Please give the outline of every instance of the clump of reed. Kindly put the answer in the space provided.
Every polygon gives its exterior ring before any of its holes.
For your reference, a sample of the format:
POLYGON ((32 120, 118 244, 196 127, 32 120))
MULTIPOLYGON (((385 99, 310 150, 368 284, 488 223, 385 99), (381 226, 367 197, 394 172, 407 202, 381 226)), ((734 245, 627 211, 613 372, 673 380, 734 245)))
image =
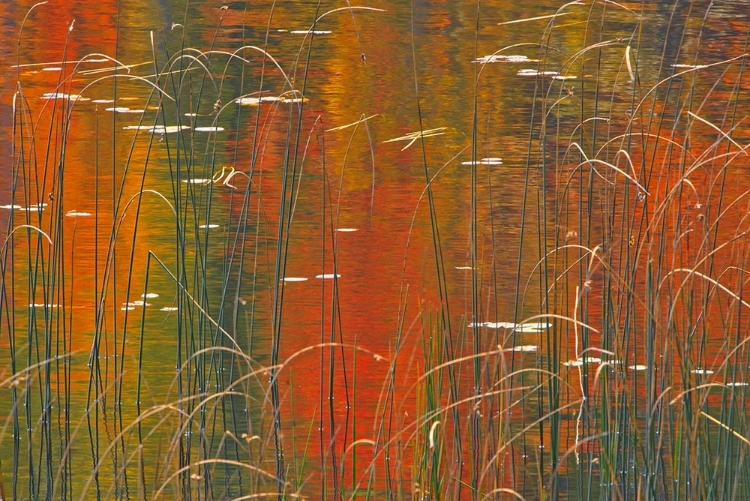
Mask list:
MULTIPOLYGON (((402 209, 412 223, 424 216, 432 250, 425 264, 432 297, 412 312, 414 293, 403 278, 389 353, 375 353, 345 329, 339 277, 341 205, 348 153, 360 142, 376 164, 372 109, 353 123, 326 128, 307 94, 318 29, 331 16, 351 15, 356 40, 366 63, 356 15, 378 10, 354 6, 316 11, 291 69, 283 67, 266 44, 196 50, 183 38, 177 51, 152 35, 147 73, 135 74, 121 54, 68 59, 66 38, 59 81, 41 103, 28 98, 19 52, 13 110, 12 173, 0 295, 3 364, 0 382, 6 420, 0 431, 0 498, 225 498, 512 499, 748 498, 746 383, 748 363, 745 286, 748 232, 743 80, 746 54, 701 54, 700 45, 710 12, 681 14, 676 3, 667 28, 688 38, 700 48, 645 48, 643 32, 656 23, 647 13, 613 2, 571 2, 549 16, 512 21, 545 24, 533 46, 538 67, 522 74, 532 88, 522 158, 521 220, 512 240, 500 235, 498 160, 481 154, 492 140, 481 131, 493 118, 483 105, 493 66, 522 45, 503 46, 487 57, 477 52, 470 94, 471 130, 466 132, 468 219, 467 311, 459 310, 440 197, 444 168, 432 162, 430 138, 455 129, 425 125, 418 55, 413 41, 415 131, 390 140, 418 152, 424 188, 415 206, 402 209), (287 289, 304 211, 316 218, 315 252, 321 272, 314 296, 314 338, 299 339, 287 289), (73 142, 91 138, 90 180, 71 179, 73 142), (332 133, 347 134, 343 168, 332 168, 325 146, 332 133), (582 41, 573 54, 559 49, 563 21, 576 20, 582 41), (140 119, 123 128, 122 96, 139 95, 140 119), (500 245, 514 248, 513 286, 501 281, 500 245), (92 190, 86 207, 71 206, 76 190, 92 190), (382 384, 375 400, 365 395, 366 378, 382 384), (299 381, 316 389, 315 399, 300 395, 299 381), (79 130, 83 106, 90 106, 86 132, 79 130), (218 140, 220 129, 234 129, 234 140, 218 140), (78 248, 77 233, 86 232, 90 247, 78 248), (91 108, 96 95, 113 101, 91 108), (267 95, 269 81, 280 91, 267 95)), ((485 12, 476 6, 477 43, 485 12)), ((227 9, 218 13, 218 34, 227 9)))

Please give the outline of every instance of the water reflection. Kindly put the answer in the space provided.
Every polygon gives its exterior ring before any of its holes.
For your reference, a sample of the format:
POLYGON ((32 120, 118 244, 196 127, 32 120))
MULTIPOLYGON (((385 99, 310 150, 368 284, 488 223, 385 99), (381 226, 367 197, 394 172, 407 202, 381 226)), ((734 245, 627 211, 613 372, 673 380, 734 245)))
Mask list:
MULTIPOLYGON (((709 22, 679 3, 570 5, 564 16, 551 21, 557 5, 487 2, 477 5, 449 2, 379 2, 370 10, 330 12, 309 32, 315 18, 338 7, 293 2, 216 5, 160 2, 117 7, 114 2, 39 5, 26 20, 17 70, 0 76, 2 103, 22 103, 2 114, 0 147, 6 155, 0 203, 28 207, 46 203, 42 211, 1 210, 0 221, 9 230, 25 224, 9 241, 4 277, 7 317, 0 342, 7 376, 35 364, 30 379, 3 386, 7 430, 19 423, 22 440, 45 443, 39 450, 24 448, 8 430, 0 438, 3 456, 34 467, 14 473, 13 495, 34 497, 56 488, 67 495, 150 496, 163 485, 171 496, 224 497, 276 490, 273 455, 279 441, 284 444, 288 481, 309 496, 333 497, 367 485, 372 460, 375 492, 425 489, 429 431, 442 430, 444 459, 465 464, 446 485, 446 498, 464 496, 480 457, 457 447, 453 428, 470 430, 476 416, 509 421, 501 431, 507 439, 524 430, 523 439, 505 445, 493 427, 478 447, 490 461, 482 487, 511 486, 528 497, 539 495, 535 474, 555 468, 561 480, 550 491, 582 492, 580 468, 599 476, 601 447, 627 455, 627 445, 584 439, 607 429, 645 428, 645 410, 667 386, 640 369, 659 365, 659 376, 682 364, 703 382, 731 349, 701 319, 646 342, 647 272, 669 262, 669 270, 693 269, 705 256, 694 238, 711 238, 711 222, 721 213, 720 243, 745 230, 746 170, 707 157, 740 151, 747 133, 726 103, 745 103, 739 60, 713 72, 681 65, 710 65, 744 53, 744 27, 729 4, 709 9, 709 22), (476 379, 471 358, 435 378, 437 403, 419 386, 449 353, 456 358, 480 351, 487 362, 476 379), (615 269, 640 259, 660 232, 673 247, 652 263, 615 269), (603 379, 617 397, 609 424, 594 410, 603 379), (463 398, 459 414, 427 414, 429 404, 444 408, 463 398), (127 67, 102 59, 74 64, 90 53, 109 54, 127 67), (523 318, 553 312, 576 320, 543 317, 518 326, 523 318), (520 370, 511 388, 497 385, 511 370, 520 370), (674 185, 688 189, 675 206, 670 200, 674 185), (261 465, 267 476, 248 471, 246 464, 261 465), (270 412, 273 398, 281 400, 279 417, 270 412), (196 396, 226 394, 200 405, 196 396), (460 386, 462 394, 448 396, 448 383, 460 386), (497 392, 474 405, 471 395, 497 392), (699 324, 705 342, 691 344, 699 324), (686 175, 671 164, 696 166, 686 175), (56 467, 66 444, 75 444, 56 467), (729 141, 716 130, 733 130, 729 141), (78 462, 92 468, 78 475, 78 462), (278 356, 278 372, 267 369, 278 356)), ((0 32, 3 60, 14 61, 13 47, 30 4, 0 6, 9 24, 0 32)), ((633 471, 615 472, 590 489, 630 493, 640 481, 633 471)), ((742 261, 730 256, 702 276, 740 286, 742 261)), ((706 311, 732 309, 706 292, 706 311)), ((675 301, 673 311, 690 310, 693 300, 675 301)), ((654 274, 673 287, 674 271, 654 274)))

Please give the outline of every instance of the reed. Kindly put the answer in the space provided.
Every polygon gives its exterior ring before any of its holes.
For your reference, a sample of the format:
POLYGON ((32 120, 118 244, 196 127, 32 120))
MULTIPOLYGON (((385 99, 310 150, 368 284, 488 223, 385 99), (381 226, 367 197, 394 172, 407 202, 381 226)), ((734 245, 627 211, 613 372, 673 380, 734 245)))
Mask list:
POLYGON ((368 89, 367 103, 399 92, 403 124, 379 109, 359 109, 349 122, 323 113, 311 89, 320 89, 318 65, 328 58, 319 41, 334 22, 347 28, 357 67, 368 65, 369 37, 389 13, 372 7, 314 5, 298 47, 285 53, 275 38, 279 5, 269 8, 265 27, 242 23, 242 37, 226 42, 225 29, 239 11, 219 8, 204 48, 191 46, 191 18, 151 36, 140 60, 116 46, 112 56, 68 54, 77 32, 72 23, 60 45, 59 78, 42 100, 26 72, 25 33, 44 3, 31 7, 20 26, 13 102, 6 235, 0 250, 0 415, 0 499, 258 499, 742 499, 750 497, 747 327, 748 196, 745 70, 748 34, 739 48, 717 52, 709 42, 715 6, 671 4, 668 16, 653 14, 647 5, 574 1, 547 13, 501 22, 500 27, 538 26, 531 39, 498 45, 483 35, 492 14, 480 1, 471 8, 473 67, 464 77, 461 118, 451 123, 431 101, 431 68, 425 64, 417 6, 408 13, 408 87, 368 89), (346 238, 345 225, 354 211, 367 223, 359 232, 381 230, 383 214, 397 214, 405 243, 393 258, 398 292, 377 333, 357 314, 378 285, 357 283, 349 262, 374 255, 346 238), (380 193, 386 156, 402 159, 418 183, 408 204, 395 210, 380 193), (498 85, 524 85, 523 116, 500 117, 491 103, 498 85), (78 143, 90 143, 90 180, 77 177, 78 143), (512 60, 534 61, 535 69, 508 74, 512 60), (659 48, 650 47, 656 28, 666 31, 659 48), (296 278, 301 263, 314 263, 314 271, 296 278), (245 32, 262 28, 262 45, 245 32))

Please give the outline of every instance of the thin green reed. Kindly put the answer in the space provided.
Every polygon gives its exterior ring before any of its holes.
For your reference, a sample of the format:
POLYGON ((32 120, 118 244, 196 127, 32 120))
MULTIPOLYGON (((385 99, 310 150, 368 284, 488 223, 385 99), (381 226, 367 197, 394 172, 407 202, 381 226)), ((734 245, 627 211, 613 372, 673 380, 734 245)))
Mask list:
MULTIPOLYGON (((416 42, 414 35, 414 6, 411 4, 411 51, 413 70, 415 103, 419 127, 422 164, 424 174, 429 213, 436 274, 435 276, 440 304, 440 317, 439 326, 442 330, 439 337, 443 340, 443 348, 447 360, 451 361, 455 358, 453 333, 451 323, 448 290, 442 251, 442 247, 430 172, 423 132, 424 131, 419 82, 419 74, 417 69, 416 42)), ((449 495, 460 497, 463 485, 463 470, 460 466, 463 450, 461 434, 459 409, 457 405, 451 405, 453 425, 452 463, 459 466, 453 473, 452 478, 455 482, 445 493, 449 495)), ((453 404, 460 400, 458 382, 453 364, 447 367, 449 382, 449 403, 453 404)))

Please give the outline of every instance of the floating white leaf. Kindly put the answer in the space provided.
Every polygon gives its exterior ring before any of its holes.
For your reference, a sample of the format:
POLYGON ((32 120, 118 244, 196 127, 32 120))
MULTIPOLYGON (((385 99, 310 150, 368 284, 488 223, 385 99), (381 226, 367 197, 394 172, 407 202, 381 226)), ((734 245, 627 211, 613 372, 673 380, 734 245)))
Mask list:
POLYGON ((331 32, 333 31, 325 30, 292 30, 288 32, 291 34, 304 34, 325 35, 333 33, 331 32))
POLYGON ((521 353, 530 352, 537 352, 538 350, 538 346, 534 345, 517 345, 519 346, 510 347, 512 348, 503 349, 503 351, 510 352, 523 352, 521 353))
POLYGON ((596 357, 585 357, 574 360, 563 362, 563 365, 569 367, 579 367, 588 364, 596 364, 601 363, 601 359, 596 357))
POLYGON ((281 100, 276 96, 265 96, 261 97, 243 97, 235 99, 235 103, 236 103, 242 106, 258 106, 262 102, 273 102, 281 100))
POLYGON ((53 92, 51 93, 46 93, 42 95, 42 99, 52 100, 53 99, 62 99, 74 101, 88 101, 91 99, 75 94, 69 94, 57 92, 53 92))
POLYGON ((555 71, 539 71, 535 69, 522 69, 518 71, 517 75, 520 76, 532 77, 539 76, 555 76, 559 73, 555 71))
POLYGON ((342 276, 339 274, 332 274, 328 273, 330 274, 324 274, 318 275, 317 274, 315 278, 320 279, 328 279, 339 278, 342 276))
POLYGON ((105 111, 128 114, 140 114, 144 113, 145 110, 141 109, 133 109, 126 107, 112 107, 108 108, 105 108, 105 111))
POLYGON ((502 158, 494 157, 489 157, 487 158, 483 158, 479 160, 475 161, 465 161, 460 164, 462 165, 502 165, 503 161, 502 158))
POLYGON ((477 63, 483 64, 492 63, 523 63, 538 62, 538 60, 533 60, 524 55, 514 55, 496 54, 479 57, 472 62, 477 63))
POLYGON ((709 375, 714 374, 714 371, 706 369, 697 368, 692 370, 691 369, 691 373, 698 375, 709 375))

